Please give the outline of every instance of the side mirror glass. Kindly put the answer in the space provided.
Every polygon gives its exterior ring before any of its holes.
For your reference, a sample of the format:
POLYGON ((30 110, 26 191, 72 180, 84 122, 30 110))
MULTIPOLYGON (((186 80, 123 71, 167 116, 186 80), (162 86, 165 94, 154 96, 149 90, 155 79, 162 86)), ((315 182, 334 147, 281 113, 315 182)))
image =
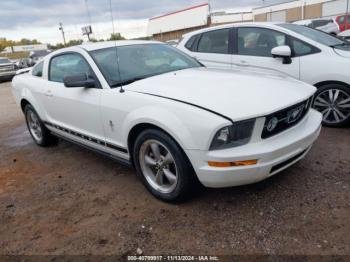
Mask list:
POLYGON ((276 47, 271 50, 271 53, 274 58, 282 58, 283 60, 283 64, 290 64, 292 63, 291 54, 292 53, 290 47, 285 45, 286 46, 280 46, 276 47))
POLYGON ((87 74, 83 73, 79 74, 71 75, 65 77, 64 79, 64 83, 65 87, 71 88, 78 87, 94 88, 95 86, 95 80, 91 78, 88 77, 87 74))

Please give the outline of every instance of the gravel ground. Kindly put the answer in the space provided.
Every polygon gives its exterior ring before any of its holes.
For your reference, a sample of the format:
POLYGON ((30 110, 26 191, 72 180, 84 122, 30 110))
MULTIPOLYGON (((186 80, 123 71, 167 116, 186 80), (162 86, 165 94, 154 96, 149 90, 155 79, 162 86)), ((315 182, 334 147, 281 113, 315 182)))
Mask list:
POLYGON ((73 254, 119 255, 136 254, 138 248, 144 254, 222 254, 238 254, 350 255, 350 129, 323 129, 320 137, 306 158, 287 170, 263 182, 248 186, 225 189, 205 189, 189 202, 179 205, 162 203, 151 196, 137 178, 133 169, 124 167, 113 161, 61 140, 57 147, 41 148, 34 145, 26 129, 23 116, 10 94, 10 83, 1 83, 0 91, 0 254, 48 254, 52 255, 73 254))

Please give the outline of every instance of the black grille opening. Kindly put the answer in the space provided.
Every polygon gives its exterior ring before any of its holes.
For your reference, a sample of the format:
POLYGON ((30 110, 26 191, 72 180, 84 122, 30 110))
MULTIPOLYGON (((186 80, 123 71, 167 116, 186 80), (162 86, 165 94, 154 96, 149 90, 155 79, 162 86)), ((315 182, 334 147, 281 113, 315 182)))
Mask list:
POLYGON ((265 122, 263 130, 261 137, 264 139, 271 137, 280 133, 294 126, 300 122, 305 116, 309 110, 311 105, 312 98, 309 99, 287 108, 271 114, 267 116, 265 122))
POLYGON ((308 148, 306 149, 300 153, 291 158, 287 159, 287 160, 280 163, 276 165, 271 168, 270 173, 272 173, 286 166, 294 161, 303 155, 308 149, 308 148))

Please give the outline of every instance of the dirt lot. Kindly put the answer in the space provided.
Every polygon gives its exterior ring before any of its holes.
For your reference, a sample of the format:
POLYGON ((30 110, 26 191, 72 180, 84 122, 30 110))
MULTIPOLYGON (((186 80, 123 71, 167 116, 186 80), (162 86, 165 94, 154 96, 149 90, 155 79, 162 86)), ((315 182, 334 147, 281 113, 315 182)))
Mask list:
POLYGON ((295 254, 350 255, 350 129, 323 129, 321 136, 309 154, 304 160, 282 173, 264 182, 243 187, 215 190, 205 190, 189 202, 179 205, 166 204, 154 199, 137 179, 135 171, 89 151, 63 141, 56 147, 46 149, 35 146, 26 130, 23 115, 12 99, 9 83, 2 83, 0 90, 0 254, 135 254, 138 247, 146 254, 295 254))

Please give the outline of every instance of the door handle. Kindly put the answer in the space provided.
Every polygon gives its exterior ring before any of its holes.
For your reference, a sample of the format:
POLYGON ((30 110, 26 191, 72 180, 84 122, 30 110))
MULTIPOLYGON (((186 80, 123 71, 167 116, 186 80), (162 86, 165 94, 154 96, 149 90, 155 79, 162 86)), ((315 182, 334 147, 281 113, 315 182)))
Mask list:
POLYGON ((249 64, 247 61, 243 60, 242 61, 241 59, 240 64, 244 66, 248 66, 249 64))
POLYGON ((54 96, 53 95, 51 91, 52 90, 48 90, 45 94, 45 96, 50 97, 54 96))

